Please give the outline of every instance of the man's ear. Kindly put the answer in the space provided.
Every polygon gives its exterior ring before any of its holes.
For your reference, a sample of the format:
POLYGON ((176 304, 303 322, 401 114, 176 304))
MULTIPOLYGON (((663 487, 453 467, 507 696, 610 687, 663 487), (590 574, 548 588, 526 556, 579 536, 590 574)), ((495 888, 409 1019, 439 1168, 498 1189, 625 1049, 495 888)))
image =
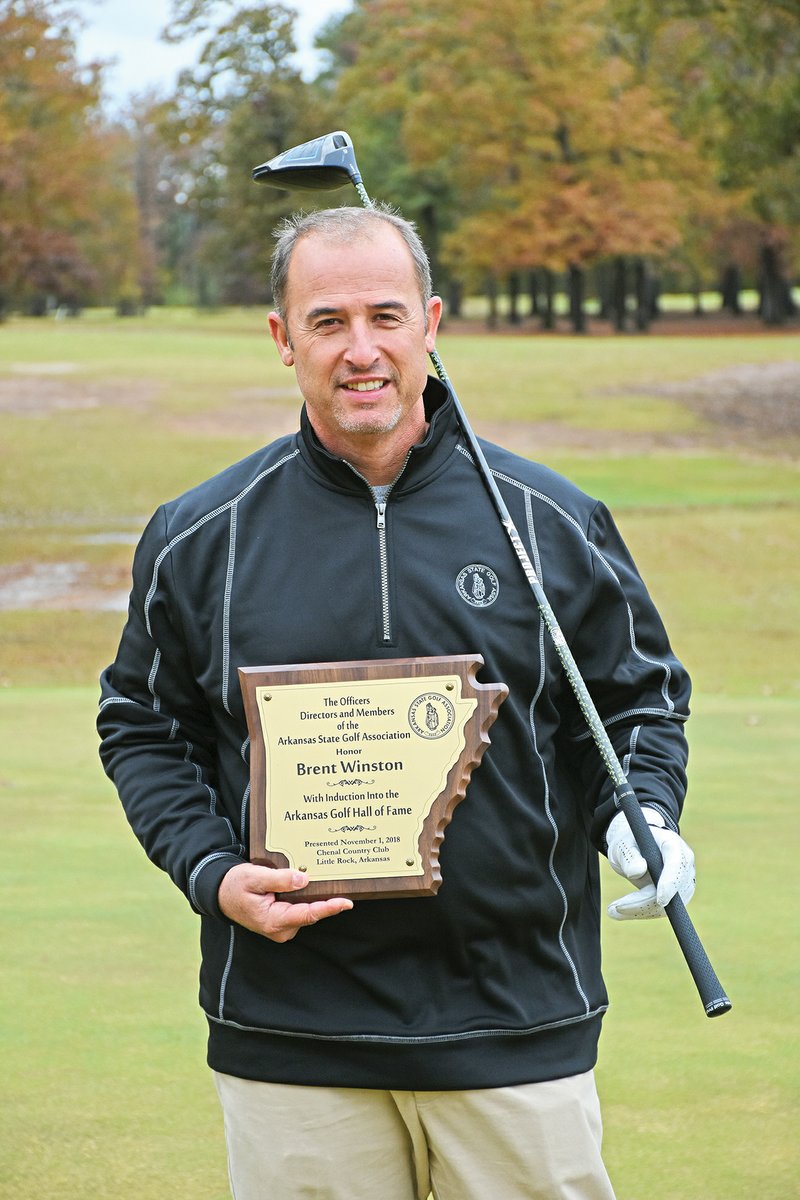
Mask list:
POLYGON ((271 335, 277 348, 282 361, 287 366, 294 366, 294 356, 285 322, 275 310, 268 315, 268 321, 271 335))
POLYGON ((429 353, 434 349, 436 335, 442 314, 443 304, 441 297, 434 296, 429 300, 426 314, 427 320, 425 343, 426 349, 429 353))

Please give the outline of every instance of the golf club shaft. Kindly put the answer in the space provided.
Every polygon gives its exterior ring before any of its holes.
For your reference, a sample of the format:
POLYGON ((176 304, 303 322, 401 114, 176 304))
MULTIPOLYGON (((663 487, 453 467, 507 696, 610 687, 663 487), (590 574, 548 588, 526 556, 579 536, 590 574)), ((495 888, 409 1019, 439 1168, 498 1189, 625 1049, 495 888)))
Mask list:
MULTIPOLYGON (((438 353, 434 350, 431 357, 438 376, 450 392, 465 439, 531 589, 558 656, 614 787, 616 806, 624 813, 645 860, 653 882, 657 884, 663 865, 661 855, 633 790, 630 786, 611 742, 513 521, 477 439, 471 428, 438 353)), ((692 923, 681 897, 676 894, 665 910, 695 982, 707 1015, 716 1016, 728 1011, 731 1006, 692 923)))

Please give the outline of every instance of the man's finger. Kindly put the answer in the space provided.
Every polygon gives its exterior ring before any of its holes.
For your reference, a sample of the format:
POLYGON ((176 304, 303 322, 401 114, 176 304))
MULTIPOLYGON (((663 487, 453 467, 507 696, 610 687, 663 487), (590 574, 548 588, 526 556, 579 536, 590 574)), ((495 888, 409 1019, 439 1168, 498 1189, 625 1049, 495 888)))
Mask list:
POLYGON ((265 867, 254 864, 248 864, 235 870, 241 871, 240 879, 241 883, 247 890, 264 895, 272 893, 282 893, 299 890, 306 886, 308 882, 308 874, 289 868, 273 868, 265 867))
POLYGON ((662 857, 663 865, 657 888, 657 900, 660 905, 666 906, 676 894, 680 895, 686 905, 690 901, 694 893, 694 855, 690 848, 679 836, 667 830, 654 830, 654 836, 662 857))
POLYGON ((609 916, 616 920, 649 919, 660 917, 664 915, 664 910, 658 903, 656 899, 656 890, 653 884, 648 884, 639 890, 625 895, 611 902, 607 909, 609 916))
POLYGON ((300 929, 352 909, 354 902, 342 896, 325 900, 321 900, 308 903, 294 903, 278 901, 271 905, 266 918, 264 934, 274 940, 290 940, 300 929))

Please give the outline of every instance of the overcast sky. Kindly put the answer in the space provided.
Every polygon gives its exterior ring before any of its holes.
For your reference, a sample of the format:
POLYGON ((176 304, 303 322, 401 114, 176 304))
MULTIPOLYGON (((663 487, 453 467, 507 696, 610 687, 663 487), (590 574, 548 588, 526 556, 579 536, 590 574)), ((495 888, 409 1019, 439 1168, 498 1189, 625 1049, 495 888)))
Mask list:
MULTIPOLYGON (((130 94, 155 87, 165 92, 170 91, 180 70, 194 61, 196 47, 189 43, 172 46, 160 41, 159 35, 169 19, 170 0, 77 0, 75 6, 83 17, 84 29, 77 31, 78 61, 117 60, 104 72, 106 96, 114 107, 121 105, 130 94)), ((314 36, 330 15, 349 9, 349 0, 285 0, 286 6, 299 12, 295 30, 299 50, 297 63, 306 75, 312 73, 319 61, 312 48, 314 36)))

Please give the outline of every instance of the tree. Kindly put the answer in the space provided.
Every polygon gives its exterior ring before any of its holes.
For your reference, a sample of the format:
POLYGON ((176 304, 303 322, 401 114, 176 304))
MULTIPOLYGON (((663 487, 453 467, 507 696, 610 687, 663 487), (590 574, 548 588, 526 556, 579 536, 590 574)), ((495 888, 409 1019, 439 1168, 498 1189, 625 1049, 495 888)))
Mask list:
POLYGON ((332 116, 327 96, 304 81, 291 62, 295 49, 293 34, 294 13, 279 3, 243 7, 218 0, 178 0, 168 34, 174 39, 203 32, 207 38, 196 68, 182 74, 170 117, 173 143, 189 161, 191 174, 185 206, 194 221, 192 251, 199 273, 196 283, 201 296, 239 303, 263 302, 269 296, 266 265, 272 232, 281 217, 287 215, 296 204, 296 198, 253 183, 250 170, 290 146, 315 136, 332 116))
POLYGON ((703 189, 703 175, 698 157, 676 130, 668 111, 609 44, 607 0, 498 0, 491 6, 463 5, 462 0, 358 0, 361 37, 355 62, 341 73, 340 95, 367 119, 397 122, 399 147, 414 172, 434 172, 455 187, 460 198, 454 228, 442 241, 443 256, 452 269, 477 277, 539 267, 568 272, 578 292, 585 267, 602 259, 626 254, 663 255, 678 243, 688 190, 703 189))
POLYGON ((0 0, 0 306, 23 305, 42 312, 47 299, 76 305, 111 295, 120 287, 136 249, 131 190, 115 168, 119 161, 120 138, 102 124, 99 108, 100 69, 97 64, 82 66, 76 61, 73 36, 74 14, 53 0, 0 0))
POLYGON ((718 189, 715 208, 693 213, 683 243, 683 258, 687 269, 699 278, 705 273, 727 278, 727 306, 736 308, 738 301, 730 286, 744 274, 762 283, 762 315, 771 323, 784 319, 789 307, 786 277, 800 251, 800 8, 789 0, 612 0, 620 52, 638 75, 669 103, 678 129, 698 146, 718 189))

